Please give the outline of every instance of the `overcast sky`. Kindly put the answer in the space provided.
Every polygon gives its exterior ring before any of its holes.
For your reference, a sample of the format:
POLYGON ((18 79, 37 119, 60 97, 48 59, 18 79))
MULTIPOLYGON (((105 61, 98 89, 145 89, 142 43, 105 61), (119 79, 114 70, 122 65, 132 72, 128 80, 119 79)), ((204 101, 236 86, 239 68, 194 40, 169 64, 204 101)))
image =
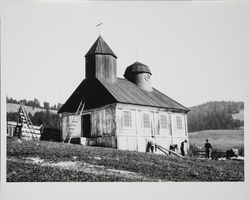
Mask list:
POLYGON ((250 23, 249 4, 245 1, 231 1, 219 2, 215 1, 189 2, 184 1, 180 2, 85 2, 77 1, 73 3, 54 1, 17 1, 13 0, 1 3, 2 71, 2 93, 17 99, 29 99, 38 98, 39 102, 47 101, 54 104, 59 102, 63 104, 85 77, 85 60, 84 56, 98 37, 98 29, 95 25, 101 21, 103 24, 101 28, 101 35, 118 57, 117 64, 118 77, 122 77, 127 66, 131 64, 137 60, 149 66, 152 73, 152 82, 153 86, 175 100, 187 107, 203 103, 212 100, 224 100, 247 101, 248 90, 250 43, 250 23))

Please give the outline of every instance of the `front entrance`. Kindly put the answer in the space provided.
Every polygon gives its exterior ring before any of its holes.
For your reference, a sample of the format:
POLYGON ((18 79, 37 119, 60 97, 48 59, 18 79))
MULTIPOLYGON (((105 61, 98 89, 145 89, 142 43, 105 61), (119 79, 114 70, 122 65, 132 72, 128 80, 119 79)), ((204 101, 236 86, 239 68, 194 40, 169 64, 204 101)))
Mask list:
POLYGON ((81 120, 82 118, 82 137, 86 137, 87 138, 91 137, 91 115, 89 114, 83 114, 81 120))

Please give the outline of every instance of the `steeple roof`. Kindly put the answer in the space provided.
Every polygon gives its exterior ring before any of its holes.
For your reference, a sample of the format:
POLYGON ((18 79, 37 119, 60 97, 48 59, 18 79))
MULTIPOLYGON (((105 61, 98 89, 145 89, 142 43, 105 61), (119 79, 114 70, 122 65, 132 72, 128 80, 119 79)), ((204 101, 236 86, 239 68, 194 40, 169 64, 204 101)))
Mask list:
POLYGON ((110 55, 114 56, 116 59, 117 57, 115 54, 108 45, 103 39, 100 35, 92 46, 89 50, 85 56, 85 57, 89 55, 97 54, 110 55))

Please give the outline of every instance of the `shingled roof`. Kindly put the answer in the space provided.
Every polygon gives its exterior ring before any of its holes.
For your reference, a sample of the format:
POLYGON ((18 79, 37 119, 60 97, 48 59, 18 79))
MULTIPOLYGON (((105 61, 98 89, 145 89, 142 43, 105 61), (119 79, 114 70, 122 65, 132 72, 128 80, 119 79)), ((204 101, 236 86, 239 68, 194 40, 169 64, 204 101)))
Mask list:
POLYGON ((97 78, 91 79, 85 79, 78 87, 58 112, 59 113, 68 112, 73 114, 76 110, 82 99, 85 103, 85 110, 97 107, 114 103, 121 103, 139 105, 156 107, 161 108, 166 108, 172 110, 186 112, 190 111, 188 109, 167 96, 157 90, 153 88, 153 91, 149 92, 142 89, 126 79, 118 78, 115 83, 109 83, 97 78))
POLYGON ((85 56, 85 57, 91 55, 95 54, 110 55, 114 56, 116 59, 117 57, 115 54, 108 45, 103 39, 100 35, 92 46, 89 50, 85 56))

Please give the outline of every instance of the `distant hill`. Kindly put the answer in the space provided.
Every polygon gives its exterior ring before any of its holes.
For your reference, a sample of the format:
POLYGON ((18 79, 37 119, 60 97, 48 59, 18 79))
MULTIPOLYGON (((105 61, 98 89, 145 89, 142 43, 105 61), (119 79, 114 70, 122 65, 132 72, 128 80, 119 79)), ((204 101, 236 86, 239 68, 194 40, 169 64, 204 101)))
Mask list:
POLYGON ((191 107, 187 117, 188 119, 188 126, 189 132, 193 132, 202 130, 229 129, 238 129, 243 126, 244 126, 244 104, 243 102, 221 101, 212 101, 197 106, 191 107))
MULTIPOLYGON (((11 113, 11 112, 13 113, 18 112, 18 111, 20 107, 20 105, 19 104, 11 103, 7 103, 7 110, 6 108, 7 113, 11 113)), ((31 114, 33 115, 37 112, 44 111, 45 113, 46 109, 33 107, 35 108, 34 109, 30 106, 25 106, 26 111, 31 114)), ((50 109, 49 111, 56 114, 57 112, 57 110, 52 110, 50 109)))

